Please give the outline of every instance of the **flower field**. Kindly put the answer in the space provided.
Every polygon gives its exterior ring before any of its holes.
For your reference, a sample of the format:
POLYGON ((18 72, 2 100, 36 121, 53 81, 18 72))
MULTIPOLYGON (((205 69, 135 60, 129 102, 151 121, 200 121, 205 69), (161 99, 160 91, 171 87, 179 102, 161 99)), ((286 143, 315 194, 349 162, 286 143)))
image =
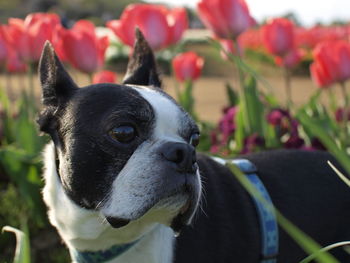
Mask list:
MULTIPOLYGON (((48 223, 40 192, 43 185, 41 174, 42 165, 40 153, 50 138, 39 135, 35 120, 41 106, 38 100, 40 90, 36 72, 43 44, 50 40, 60 59, 80 86, 96 83, 121 83, 126 61, 132 51, 135 27, 140 29, 154 51, 164 77, 164 87, 198 123, 201 129, 200 151, 229 158, 248 153, 281 148, 331 152, 350 175, 350 110, 349 91, 350 67, 350 24, 325 26, 319 25, 309 28, 303 27, 284 17, 272 18, 261 24, 252 17, 244 0, 201 0, 195 11, 204 27, 190 32, 211 32, 204 37, 188 34, 191 22, 186 8, 170 8, 164 5, 134 4, 126 6, 121 16, 107 21, 103 27, 98 27, 90 20, 82 19, 66 24, 57 13, 32 13, 23 18, 11 18, 5 23, 0 25, 0 141, 0 227, 10 225, 25 232, 30 238, 23 241, 21 253, 17 255, 17 262, 68 262, 68 254, 54 230, 48 223), (52 255, 48 261, 43 261, 49 250, 52 255)), ((16 242, 13 236, 6 232, 0 236, 0 262, 12 261, 16 242)), ((305 248, 309 254, 320 248, 311 242, 312 250, 305 248)), ((321 256, 318 262, 336 262, 321 256)), ((299 239, 298 244, 305 246, 304 241, 299 239)))

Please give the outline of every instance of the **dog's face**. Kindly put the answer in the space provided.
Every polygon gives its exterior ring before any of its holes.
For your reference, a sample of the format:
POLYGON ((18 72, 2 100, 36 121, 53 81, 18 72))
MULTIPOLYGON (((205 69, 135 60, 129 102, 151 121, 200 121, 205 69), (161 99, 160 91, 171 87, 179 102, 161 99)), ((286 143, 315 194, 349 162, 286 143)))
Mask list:
POLYGON ((198 205, 201 189, 199 174, 196 159, 195 147, 198 143, 199 131, 191 117, 178 106, 175 101, 158 88, 151 87, 148 85, 161 85, 156 72, 153 54, 140 33, 138 38, 133 57, 129 63, 127 75, 123 85, 105 84, 92 85, 82 88, 77 87, 62 66, 50 45, 45 46, 40 65, 40 74, 43 91, 43 100, 44 108, 38 120, 41 130, 49 134, 55 144, 58 174, 66 195, 80 207, 97 211, 103 215, 112 227, 118 228, 126 225, 131 221, 139 219, 148 212, 154 210, 162 210, 165 218, 159 218, 159 222, 171 225, 176 232, 190 222, 198 205))

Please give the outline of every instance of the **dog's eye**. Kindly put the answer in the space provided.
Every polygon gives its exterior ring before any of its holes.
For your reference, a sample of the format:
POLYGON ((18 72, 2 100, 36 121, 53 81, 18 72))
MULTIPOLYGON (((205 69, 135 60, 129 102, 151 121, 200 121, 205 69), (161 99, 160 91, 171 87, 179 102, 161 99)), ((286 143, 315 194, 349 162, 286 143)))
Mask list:
POLYGON ((134 127, 128 125, 124 125, 112 129, 109 133, 112 138, 119 142, 124 143, 130 143, 136 136, 136 131, 134 127))
POLYGON ((200 134, 199 133, 195 133, 191 135, 190 140, 190 144, 195 147, 199 144, 200 136, 200 134))

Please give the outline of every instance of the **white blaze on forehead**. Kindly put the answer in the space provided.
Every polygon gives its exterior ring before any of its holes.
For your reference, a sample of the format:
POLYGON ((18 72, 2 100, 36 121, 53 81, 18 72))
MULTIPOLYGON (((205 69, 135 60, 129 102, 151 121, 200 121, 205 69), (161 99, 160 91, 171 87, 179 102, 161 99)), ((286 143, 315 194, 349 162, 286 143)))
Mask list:
POLYGON ((182 112, 178 106, 169 98, 158 91, 150 88, 138 86, 139 87, 132 87, 141 94, 140 95, 150 103, 153 108, 155 115, 155 123, 154 136, 159 139, 162 138, 170 138, 183 141, 179 133, 180 120, 182 112))

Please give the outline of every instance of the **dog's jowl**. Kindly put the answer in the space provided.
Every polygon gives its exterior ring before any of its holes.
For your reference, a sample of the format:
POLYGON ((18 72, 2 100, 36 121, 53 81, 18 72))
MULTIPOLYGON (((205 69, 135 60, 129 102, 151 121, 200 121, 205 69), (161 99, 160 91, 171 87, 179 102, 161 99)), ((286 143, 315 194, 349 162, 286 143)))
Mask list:
MULTIPOLYGON (((199 129, 189 115, 170 97, 161 90, 153 54, 141 33, 137 31, 137 40, 123 85, 101 84, 79 88, 65 70, 49 43, 45 45, 40 64, 40 77, 43 93, 43 109, 38 119, 40 130, 50 135, 52 142, 48 144, 44 153, 45 171, 44 199, 49 209, 49 218, 70 250, 72 261, 77 262, 189 263, 236 262, 245 263, 270 262, 295 263, 307 255, 283 230, 279 229, 278 254, 269 261, 262 261, 261 250, 261 232, 257 210, 252 199, 227 168, 214 159, 195 152, 199 137, 199 129)), ((350 190, 333 173, 325 161, 330 159, 335 162, 328 153, 279 150, 244 157, 257 166, 258 176, 266 188, 275 206, 289 219, 323 246, 350 239, 350 190)), ((340 249, 334 253, 343 262, 350 262, 345 252, 340 249)))

